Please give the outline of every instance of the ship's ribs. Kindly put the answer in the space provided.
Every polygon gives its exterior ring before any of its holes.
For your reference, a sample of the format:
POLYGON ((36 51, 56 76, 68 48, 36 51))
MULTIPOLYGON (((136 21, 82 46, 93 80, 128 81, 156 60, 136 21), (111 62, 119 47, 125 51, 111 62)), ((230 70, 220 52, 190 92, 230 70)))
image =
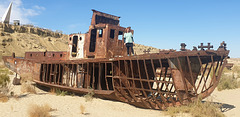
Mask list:
POLYGON ((10 68, 12 68, 20 75, 29 72, 33 74, 33 78, 36 83, 45 86, 58 88, 84 94, 93 89, 96 96, 109 99, 119 100, 139 107, 157 109, 165 109, 166 107, 185 104, 191 102, 198 97, 204 98, 210 95, 217 85, 220 79, 224 67, 226 63, 227 56, 229 51, 212 51, 198 51, 162 52, 154 54, 149 54, 127 57, 121 57, 106 59, 94 59, 72 60, 53 60, 45 61, 8 57, 4 57, 5 64, 10 68))

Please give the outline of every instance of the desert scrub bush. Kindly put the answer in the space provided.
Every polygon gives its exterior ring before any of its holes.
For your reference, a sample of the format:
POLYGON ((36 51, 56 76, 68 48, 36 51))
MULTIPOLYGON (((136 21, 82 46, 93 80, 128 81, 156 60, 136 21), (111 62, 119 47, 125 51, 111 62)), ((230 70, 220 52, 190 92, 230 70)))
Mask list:
POLYGON ((10 70, 4 67, 0 67, 0 74, 8 74, 13 75, 13 72, 12 71, 8 71, 10 70))
POLYGON ((7 102, 9 99, 7 95, 2 93, 0 93, 0 102, 7 102))
POLYGON ((8 97, 7 95, 10 89, 10 87, 8 85, 10 81, 10 79, 8 75, 6 74, 0 74, 0 102, 7 102, 9 98, 8 97))
POLYGON ((49 112, 53 110, 48 104, 46 104, 42 106, 37 105, 35 104, 31 104, 28 109, 28 113, 29 117, 50 117, 51 116, 49 112))
POLYGON ((232 75, 228 75, 223 73, 221 78, 217 87, 218 91, 221 91, 227 89, 232 89, 239 88, 240 82, 237 81, 237 77, 236 79, 233 72, 232 71, 232 75))
POLYGON ((60 95, 60 96, 64 96, 69 92, 61 90, 57 88, 55 90, 57 96, 60 95))
POLYGON ((21 77, 21 81, 20 81, 22 85, 21 86, 21 92, 23 93, 28 92, 33 94, 37 94, 36 93, 35 87, 31 84, 32 82, 32 78, 33 80, 32 75, 31 73, 24 73, 26 74, 22 74, 21 77))
POLYGON ((232 70, 234 73, 238 73, 239 75, 240 71, 240 66, 233 66, 232 70))
POLYGON ((80 108, 80 114, 85 114, 85 105, 84 107, 81 103, 80 108))
POLYGON ((28 92, 29 93, 36 94, 36 91, 34 86, 28 83, 22 83, 21 88, 21 92, 23 93, 28 92))
POLYGON ((56 88, 50 88, 50 91, 48 91, 52 94, 56 94, 56 88))
POLYGON ((92 101, 94 93, 94 89, 88 88, 89 90, 88 94, 84 95, 85 100, 86 102, 91 101, 92 101))
POLYGON ((0 74, 0 89, 2 87, 6 87, 7 85, 10 81, 10 79, 8 75, 6 74, 0 74))
POLYGON ((201 102, 201 99, 198 99, 198 100, 194 102, 187 105, 180 106, 176 107, 168 107, 166 111, 163 112, 167 115, 169 115, 173 117, 177 116, 178 114, 187 113, 193 116, 194 117, 225 117, 225 115, 221 112, 220 108, 221 106, 220 104, 216 104, 209 102, 201 102))

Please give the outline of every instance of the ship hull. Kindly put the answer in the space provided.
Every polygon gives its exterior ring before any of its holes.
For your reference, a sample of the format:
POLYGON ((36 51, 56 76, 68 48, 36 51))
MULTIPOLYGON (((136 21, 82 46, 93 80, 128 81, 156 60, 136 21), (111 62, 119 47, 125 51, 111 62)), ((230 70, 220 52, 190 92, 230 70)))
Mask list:
MULTIPOLYGON (((220 50, 216 51, 212 50, 200 51, 167 51, 151 54, 147 54, 136 56, 125 57, 86 59, 67 60, 61 59, 62 60, 54 59, 50 56, 48 56, 44 59, 35 59, 33 54, 28 58, 3 57, 6 66, 14 71, 21 76, 31 76, 38 85, 65 90, 82 94, 86 94, 90 91, 93 91, 97 97, 125 102, 134 105, 138 107, 156 109, 164 109, 170 106, 182 105, 193 101, 199 97, 204 98, 210 95, 216 87, 219 81, 228 56, 229 51, 225 50, 220 50)), ((41 55, 40 51, 37 56, 41 55)))

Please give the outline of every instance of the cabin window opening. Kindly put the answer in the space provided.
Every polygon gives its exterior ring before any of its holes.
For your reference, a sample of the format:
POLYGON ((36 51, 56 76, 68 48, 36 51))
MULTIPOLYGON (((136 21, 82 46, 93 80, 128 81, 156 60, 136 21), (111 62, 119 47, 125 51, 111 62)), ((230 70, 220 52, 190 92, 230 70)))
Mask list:
POLYGON ((46 52, 44 52, 44 56, 46 56, 46 52))
POLYGON ((81 42, 82 38, 81 36, 79 40, 80 40, 81 42))
POLYGON ((30 54, 30 57, 32 57, 32 54, 30 54))
POLYGON ((91 32, 90 39, 90 43, 89 50, 90 52, 94 52, 95 50, 96 43, 97 29, 92 29, 91 32))
POLYGON ((60 54, 60 57, 62 57, 62 54, 60 54))
POLYGON ((118 35, 118 39, 121 40, 122 40, 123 36, 123 32, 121 31, 119 31, 118 35))
POLYGON ((100 29, 98 30, 99 32, 98 31, 99 35, 97 36, 102 37, 103 35, 103 29, 100 29))
POLYGON ((73 40, 72 49, 72 57, 76 57, 77 51, 78 40, 78 36, 73 36, 73 40))
POLYGON ((55 55, 56 54, 51 55, 54 57, 55 55))
POLYGON ((110 38, 114 39, 115 31, 116 30, 112 29, 110 31, 110 38))
POLYGON ((71 41, 71 36, 69 40, 71 41))

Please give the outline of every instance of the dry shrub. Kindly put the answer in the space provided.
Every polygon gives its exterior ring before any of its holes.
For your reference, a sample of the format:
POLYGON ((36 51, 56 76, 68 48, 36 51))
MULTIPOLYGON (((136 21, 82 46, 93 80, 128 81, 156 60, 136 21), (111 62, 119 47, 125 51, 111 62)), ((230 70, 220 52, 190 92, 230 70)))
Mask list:
POLYGON ((0 102, 7 102, 9 99, 7 95, 5 94, 0 93, 0 102))
POLYGON ((21 85, 22 83, 21 88, 22 93, 28 92, 34 94, 36 94, 36 91, 34 86, 32 85, 31 85, 33 78, 31 73, 24 73, 26 74, 22 74, 21 77, 21 85))
POLYGON ((51 116, 49 112, 53 110, 52 109, 48 104, 46 104, 42 106, 36 105, 37 104, 33 104, 31 105, 30 105, 28 109, 28 113, 29 117, 50 117, 51 116))
POLYGON ((222 76, 218 85, 217 88, 219 91, 227 89, 232 89, 239 88, 240 84, 240 82, 237 81, 237 77, 236 79, 233 72, 231 77, 231 75, 222 74, 222 76))
POLYGON ((185 106, 184 104, 184 106, 172 107, 167 108, 167 109, 168 110, 164 111, 166 115, 169 115, 173 117, 178 115, 179 114, 183 113, 187 113, 193 116, 194 117, 225 117, 225 116, 221 111, 220 109, 221 105, 219 104, 215 104, 207 101, 205 102, 201 102, 201 99, 199 99, 193 103, 191 103, 185 106))
POLYGON ((1 68, 0 66, 0 74, 11 74, 12 76, 12 71, 8 71, 10 70, 4 67, 1 68))
POLYGON ((8 94, 11 89, 11 86, 9 85, 10 79, 8 75, 6 74, 0 74, 0 102, 7 102, 9 99, 8 94))
POLYGON ((81 114, 85 114, 85 105, 84 107, 81 103, 80 108, 80 112, 81 114))
POLYGON ((50 88, 50 91, 48 91, 52 94, 56 94, 56 88, 50 88))
POLYGON ((240 66, 238 66, 234 65, 232 69, 233 72, 239 74, 240 74, 240 66))
POLYGON ((33 94, 37 94, 36 93, 35 87, 28 83, 23 83, 21 86, 21 92, 23 93, 28 92, 33 94))
POLYGON ((33 79, 32 74, 30 73, 23 73, 25 74, 21 74, 21 83, 25 83, 29 81, 31 82, 33 79))
POLYGON ((10 81, 10 79, 8 75, 6 74, 0 74, 0 88, 5 87, 7 86, 10 81))
POLYGON ((85 100, 86 102, 91 101, 92 101, 94 93, 94 90, 93 89, 89 89, 89 90, 88 94, 84 95, 85 100))

